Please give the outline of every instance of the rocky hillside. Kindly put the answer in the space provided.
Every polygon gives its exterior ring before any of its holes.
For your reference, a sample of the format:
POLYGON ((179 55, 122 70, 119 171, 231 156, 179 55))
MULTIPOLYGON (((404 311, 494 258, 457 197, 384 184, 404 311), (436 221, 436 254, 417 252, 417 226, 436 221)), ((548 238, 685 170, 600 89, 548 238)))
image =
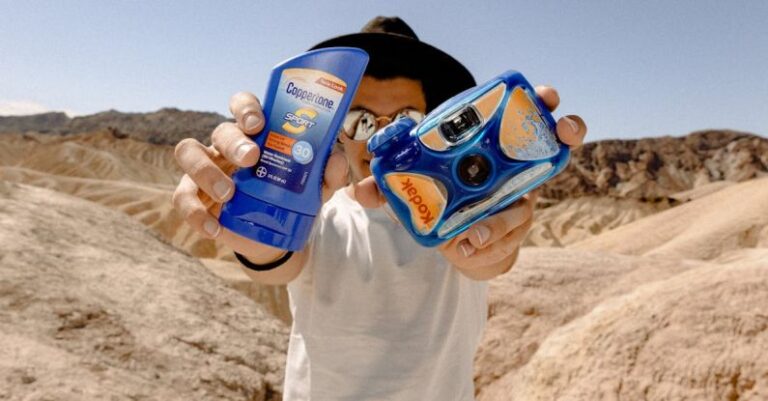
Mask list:
MULTIPOLYGON (((589 196, 604 196, 650 201, 663 200, 678 192, 685 191, 710 182, 727 181, 738 182, 768 174, 768 139, 753 134, 727 130, 706 130, 679 137, 661 137, 636 140, 606 140, 588 143, 574 153, 567 170, 544 187, 543 196, 553 200, 589 196)), ((112 110, 82 117, 70 118, 63 113, 49 113, 27 116, 0 116, 0 133, 16 133, 35 132, 65 135, 109 130, 117 136, 125 136, 156 144, 174 144, 185 137, 193 137, 208 144, 211 131, 227 118, 216 113, 184 111, 173 108, 166 108, 150 113, 124 113, 112 110)))
POLYGON ((0 181, 0 298, 0 400, 280 400, 288 332, 286 326, 246 297, 225 285, 194 258, 167 244, 150 230, 123 214, 77 198, 45 189, 0 181))
POLYGON ((768 139, 747 133, 724 130, 698 131, 683 137, 661 137, 636 140, 608 140, 588 143, 573 153, 572 161, 564 172, 544 187, 543 194, 546 198, 560 199, 588 196, 605 196, 653 201, 662 200, 676 193, 694 188, 711 182, 724 180, 738 182, 768 174, 768 139))
POLYGON ((63 112, 51 112, 31 115, 17 116, 0 116, 0 132, 5 133, 21 133, 29 131, 46 133, 49 132, 57 132, 67 125, 71 119, 63 112))
POLYGON ((202 260, 207 267, 234 287, 266 307, 273 314, 286 321, 290 321, 287 294, 282 288, 256 284, 241 271, 231 251, 214 241, 200 236, 190 228, 172 207, 171 195, 182 174, 174 160, 172 146, 152 144, 116 135, 106 129, 98 132, 63 136, 40 134, 16 134, 0 135, 0 181, 16 182, 44 188, 74 196, 122 212, 147 226, 170 244, 202 260))
POLYGON ((125 113, 112 110, 86 116, 70 118, 65 113, 47 113, 28 116, 0 116, 0 133, 11 133, 38 132, 64 135, 90 132, 107 129, 113 130, 118 133, 140 140, 158 144, 176 144, 181 138, 192 137, 207 142, 211 132, 217 125, 226 120, 225 116, 209 112, 184 111, 173 108, 164 108, 155 112, 147 113, 125 113))
MULTIPOLYGON (((589 143, 575 153, 571 167, 545 189, 532 231, 514 269, 490 282, 488 325, 475 361, 477 394, 480 401, 687 399, 768 400, 768 275, 768 139, 731 131, 706 131, 683 137, 589 143)), ((0 399, 170 399, 279 399, 288 330, 278 318, 289 323, 288 302, 284 287, 265 288, 252 283, 231 260, 232 252, 193 233, 171 207, 170 196, 181 173, 173 162, 173 147, 129 137, 130 130, 161 123, 144 119, 141 124, 79 133, 49 130, 66 136, 28 133, 0 136, 0 303, 0 399), (256 305, 230 287, 257 301, 256 305)), ((212 126, 195 134, 206 138, 212 126)))

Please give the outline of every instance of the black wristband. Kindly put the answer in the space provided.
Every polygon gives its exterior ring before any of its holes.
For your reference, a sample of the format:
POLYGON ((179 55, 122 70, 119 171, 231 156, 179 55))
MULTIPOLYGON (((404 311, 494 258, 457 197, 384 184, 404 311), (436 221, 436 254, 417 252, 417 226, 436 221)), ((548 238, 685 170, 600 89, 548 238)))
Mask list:
POLYGON ((270 263, 261 265, 250 262, 247 258, 240 254, 234 251, 234 254, 240 263, 246 267, 252 270, 257 271, 266 271, 274 269, 280 266, 290 259, 293 254, 293 251, 289 251, 279 259, 270 263))

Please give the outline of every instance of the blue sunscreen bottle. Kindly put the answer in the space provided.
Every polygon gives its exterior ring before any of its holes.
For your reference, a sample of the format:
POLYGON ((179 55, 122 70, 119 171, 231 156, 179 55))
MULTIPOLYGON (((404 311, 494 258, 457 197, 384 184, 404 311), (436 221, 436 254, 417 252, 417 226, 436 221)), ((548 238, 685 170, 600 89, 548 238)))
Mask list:
POLYGON ((367 53, 358 48, 336 47, 310 51, 283 62, 273 69, 263 103, 265 127, 254 139, 261 149, 260 159, 255 166, 238 170, 233 176, 235 191, 233 198, 223 205, 219 220, 224 227, 236 233, 264 244, 292 251, 301 250, 307 242, 315 217, 321 206, 321 188, 325 167, 341 125, 365 70, 368 60, 367 53))

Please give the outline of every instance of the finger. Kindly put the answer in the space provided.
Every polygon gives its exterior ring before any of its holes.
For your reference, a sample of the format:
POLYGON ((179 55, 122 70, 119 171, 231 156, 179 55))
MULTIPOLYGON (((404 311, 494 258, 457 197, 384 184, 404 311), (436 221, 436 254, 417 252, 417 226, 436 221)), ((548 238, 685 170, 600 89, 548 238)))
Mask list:
POLYGON ((508 233, 502 239, 483 249, 477 249, 472 246, 467 239, 458 240, 453 242, 452 246, 442 252, 450 262, 465 269, 471 269, 491 265, 502 261, 517 251, 532 225, 533 221, 532 219, 508 233))
POLYGON ((476 223, 460 236, 467 239, 470 245, 477 249, 484 249, 507 235, 509 232, 531 220, 533 215, 533 204, 530 197, 524 197, 519 200, 500 212, 476 223))
POLYGON ((253 135, 259 133, 263 129, 265 120, 260 102, 256 96, 248 92, 238 92, 230 98, 229 107, 232 114, 235 118, 237 124, 246 135, 253 135))
POLYGON ((335 152, 330 155, 324 172, 323 191, 323 202, 325 202, 339 189, 345 186, 348 181, 348 171, 349 167, 347 159, 342 152, 335 152))
POLYGON ((476 249, 469 244, 467 240, 459 237, 454 237, 454 238, 443 243, 437 247, 448 261, 457 266, 466 266, 469 257, 475 253, 476 249))
POLYGON ((182 178, 172 197, 174 208, 190 226, 194 230, 207 238, 215 238, 221 233, 221 227, 215 217, 208 212, 203 202, 198 195, 198 187, 195 183, 186 173, 182 178))
POLYGON ((533 223, 533 219, 529 219, 524 223, 506 234, 502 239, 483 249, 479 249, 470 257, 477 266, 485 266, 500 262, 515 252, 520 247, 531 228, 533 223))
POLYGON ((362 206, 366 208, 377 208, 382 206, 386 201, 382 193, 380 192, 373 176, 370 176, 355 184, 353 187, 355 197, 362 206))
POLYGON ((553 87, 542 85, 535 87, 536 95, 542 100, 545 105, 550 111, 554 111, 558 107, 560 102, 560 98, 558 93, 553 87))
POLYGON ((230 122, 224 122, 215 129, 212 134, 212 143, 215 149, 226 159, 237 166, 244 167, 249 167, 255 165, 259 158, 260 152, 258 145, 253 142, 237 125, 230 122))
POLYGON ((561 141, 573 149, 580 147, 583 143, 584 138, 587 132, 587 128, 583 119, 576 115, 569 115, 559 119, 556 126, 558 136, 561 141))
POLYGON ((209 196, 213 199, 219 202, 224 202, 230 199, 233 193, 234 185, 231 179, 220 167, 215 164, 213 160, 217 155, 214 149, 206 147, 194 139, 188 138, 183 140, 176 146, 175 153, 177 162, 181 168, 197 185, 201 189, 209 196))

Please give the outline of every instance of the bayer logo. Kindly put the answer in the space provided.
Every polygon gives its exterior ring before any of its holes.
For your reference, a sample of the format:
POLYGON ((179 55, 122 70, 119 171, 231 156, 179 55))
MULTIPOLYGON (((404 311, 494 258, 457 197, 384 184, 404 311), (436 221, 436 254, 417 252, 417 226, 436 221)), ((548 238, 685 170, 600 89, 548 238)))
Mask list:
POLYGON ((260 178, 262 178, 266 176, 267 174, 267 169, 263 166, 261 166, 256 169, 256 176, 260 178))

